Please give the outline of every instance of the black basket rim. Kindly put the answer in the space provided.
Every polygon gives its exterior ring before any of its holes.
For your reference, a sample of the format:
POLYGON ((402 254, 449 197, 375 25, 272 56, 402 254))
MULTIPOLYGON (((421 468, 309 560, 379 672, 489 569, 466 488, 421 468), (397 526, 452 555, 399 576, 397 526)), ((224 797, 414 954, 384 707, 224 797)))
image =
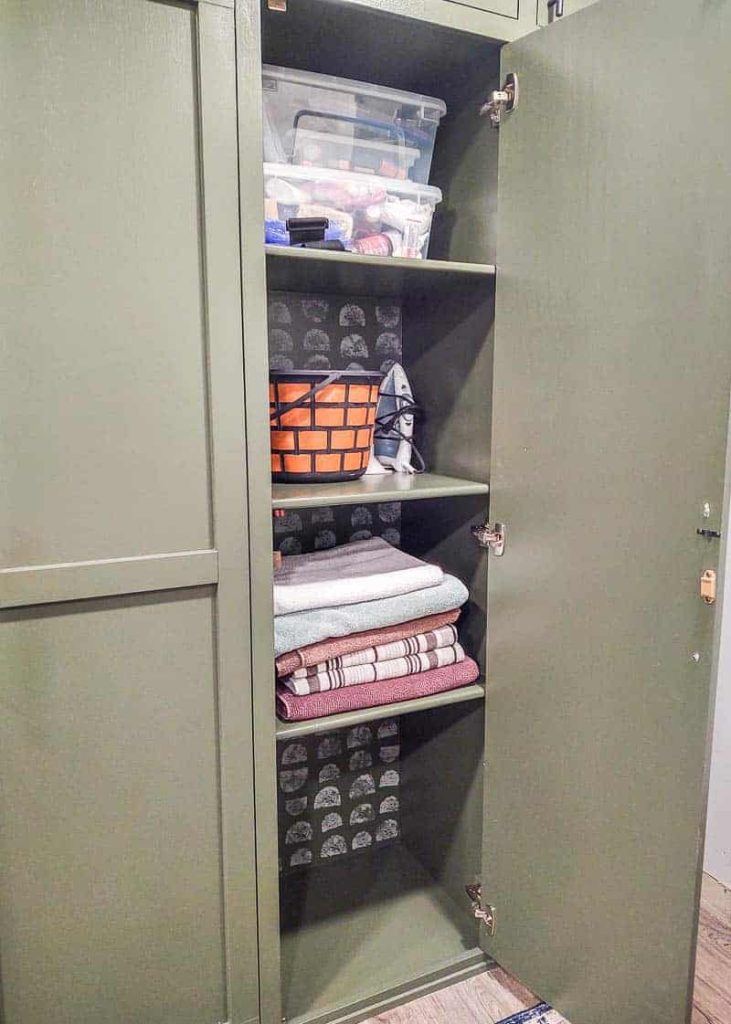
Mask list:
MULTIPOLYGON (((313 384, 328 377, 335 371, 331 370, 269 370, 269 382, 309 383, 313 384)), ((339 373, 338 380, 333 382, 333 387, 339 383, 361 383, 380 384, 386 375, 381 372, 365 370, 345 370, 339 373)))

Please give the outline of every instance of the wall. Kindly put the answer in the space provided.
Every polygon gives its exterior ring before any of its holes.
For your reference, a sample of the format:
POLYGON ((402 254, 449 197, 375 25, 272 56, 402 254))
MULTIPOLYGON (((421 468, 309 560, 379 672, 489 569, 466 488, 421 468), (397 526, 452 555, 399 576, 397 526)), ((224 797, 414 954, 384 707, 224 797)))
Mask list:
POLYGON ((731 888, 731 545, 729 545, 724 600, 725 612, 722 627, 718 687, 716 706, 705 856, 704 870, 731 888))

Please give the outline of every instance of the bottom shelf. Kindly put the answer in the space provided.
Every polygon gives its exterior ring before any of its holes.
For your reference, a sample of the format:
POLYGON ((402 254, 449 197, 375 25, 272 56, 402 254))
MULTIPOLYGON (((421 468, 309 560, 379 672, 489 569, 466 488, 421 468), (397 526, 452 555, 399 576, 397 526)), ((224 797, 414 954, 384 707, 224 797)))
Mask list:
POLYGON ((416 979, 422 979, 441 971, 443 975, 473 966, 477 970, 486 961, 477 947, 477 927, 464 908, 458 908, 401 842, 382 850, 288 876, 282 880, 282 920, 281 973, 284 1016, 290 1022, 321 1021, 339 1018, 338 1010, 352 1009, 390 990, 404 990, 416 979))

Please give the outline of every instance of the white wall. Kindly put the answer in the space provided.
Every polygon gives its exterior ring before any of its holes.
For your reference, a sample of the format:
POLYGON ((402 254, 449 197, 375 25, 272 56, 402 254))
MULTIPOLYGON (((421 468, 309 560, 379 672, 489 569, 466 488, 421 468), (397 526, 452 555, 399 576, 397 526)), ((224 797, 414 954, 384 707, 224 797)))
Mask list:
MULTIPOLYGON (((711 769, 710 791, 704 867, 707 872, 731 888, 731 544, 729 544, 727 559, 718 684, 711 769)), ((731 522, 731 517, 727 516, 726 523, 731 522)))

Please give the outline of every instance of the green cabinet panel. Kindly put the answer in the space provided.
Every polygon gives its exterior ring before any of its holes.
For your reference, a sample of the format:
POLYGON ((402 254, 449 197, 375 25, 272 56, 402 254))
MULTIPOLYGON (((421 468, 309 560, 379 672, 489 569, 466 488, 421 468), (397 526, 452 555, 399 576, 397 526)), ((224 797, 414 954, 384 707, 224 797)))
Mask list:
POLYGON ((220 911, 222 892, 219 843, 215 672, 212 591, 198 589, 170 595, 114 599, 4 613, 0 650, 1 710, 0 773, 3 779, 0 932, 3 942, 3 1019, 9 1024, 43 1024, 51 1019, 68 1024, 212 1024, 225 1018, 224 953, 220 911))
POLYGON ((3 87, 2 132, 6 149, 0 192, 3 243, 0 282, 4 327, 3 374, 14 383, 5 390, 1 452, 10 512, 0 540, 2 565, 17 566, 210 547, 211 538, 206 397, 203 378, 205 351, 199 160, 195 6, 147 0, 51 3, 10 0, 0 12, 3 87))
POLYGON ((731 5, 700 0, 615 1, 598 4, 502 50, 502 70, 519 74, 522 101, 500 130, 498 271, 491 516, 509 526, 506 553, 490 563, 484 887, 498 911, 497 934, 484 943, 493 956, 576 1024, 683 1024, 692 977, 716 609, 700 600, 701 572, 719 566, 719 541, 698 537, 698 528, 721 529, 731 361, 728 339, 731 214, 727 195, 731 140, 724 129, 731 86, 731 5), (681 87, 703 73, 703 103, 681 87))
POLYGON ((445 2, 456 3, 482 11, 506 17, 514 18, 518 18, 519 0, 447 0, 445 2))
MULTIPOLYGON (((563 16, 564 18, 588 6, 598 2, 598 0, 564 0, 563 7, 563 16)), ((546 26, 553 20, 549 9, 547 0, 538 0, 538 24, 541 26, 546 26)), ((612 2, 612 0, 601 0, 602 3, 612 2)), ((559 19, 553 18, 555 24, 559 19)))
POLYGON ((30 5, 12 0, 0 12, 6 153, 0 190, 3 230, 3 425, 0 455, 6 494, 0 517, 0 605, 16 607, 0 616, 1 761, 4 792, 0 894, 3 1023, 212 1024, 258 1020, 257 904, 254 846, 250 631, 246 499, 247 482, 238 214, 234 4, 157 0, 41 0, 30 5))

